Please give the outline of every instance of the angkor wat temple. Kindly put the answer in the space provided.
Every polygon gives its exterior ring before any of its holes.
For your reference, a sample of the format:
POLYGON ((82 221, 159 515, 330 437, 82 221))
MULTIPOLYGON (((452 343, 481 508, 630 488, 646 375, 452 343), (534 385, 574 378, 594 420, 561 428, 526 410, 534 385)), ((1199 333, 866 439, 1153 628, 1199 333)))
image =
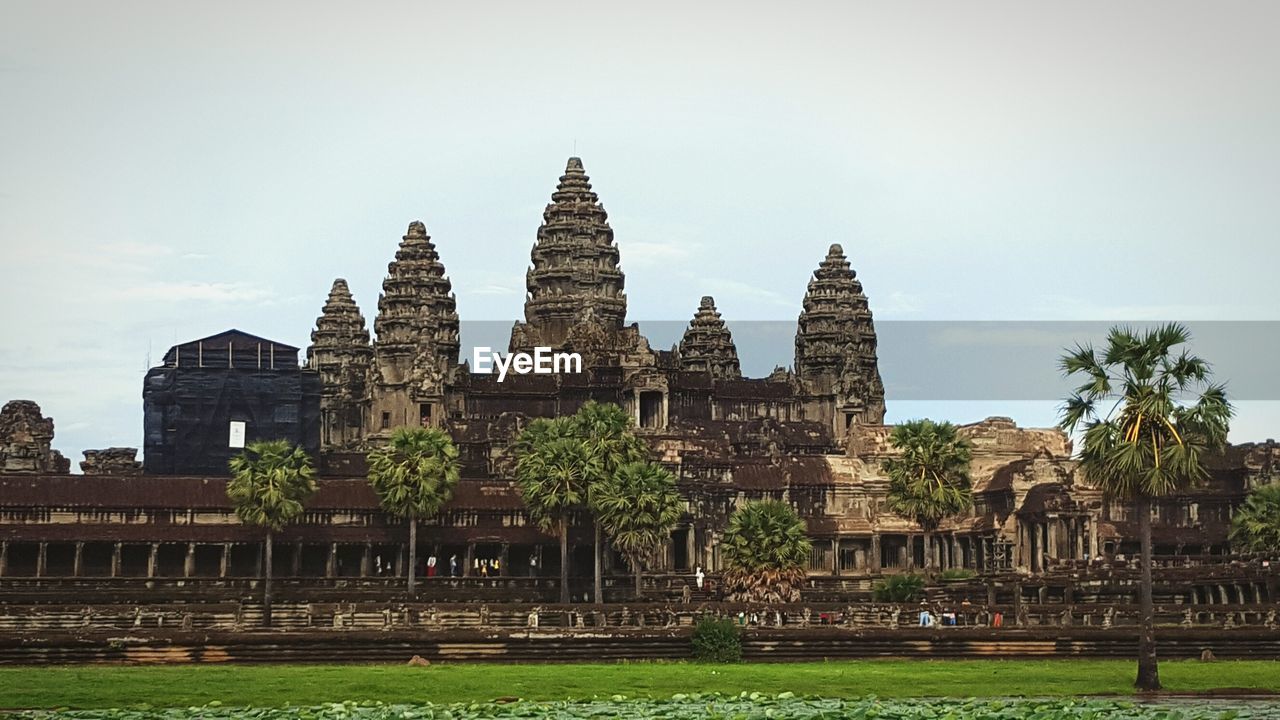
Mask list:
MULTIPOLYGON (((293 348, 237 332, 176 346, 147 378, 145 473, 128 450, 87 451, 82 475, 69 475, 67 461, 49 448, 54 427, 32 402, 10 402, 0 417, 0 577, 248 578, 259 573, 260 533, 237 522, 224 494, 227 420, 246 422, 249 440, 281 433, 319 450, 320 488, 303 520, 277 535, 276 568, 297 579, 404 574, 405 526, 383 515, 364 478, 363 452, 398 426, 421 423, 447 427, 462 451, 463 481, 443 515, 419 531, 420 558, 457 556, 468 574, 481 557, 523 576, 532 563, 547 578, 558 573, 554 539, 528 523, 512 484, 509 445, 531 418, 571 413, 590 399, 626 407, 657 458, 677 475, 689 509, 656 573, 720 568, 719 534, 736 503, 771 497, 792 503, 806 521, 814 545, 809 567, 814 576, 862 577, 922 564, 928 552, 936 565, 997 573, 1037 573, 1136 552, 1137 524, 1128 506, 1107 500, 1078 474, 1067 435, 1056 429, 1023 429, 1000 417, 963 427, 973 446, 974 509, 943 525, 928 548, 918 526, 887 511, 881 461, 891 453, 874 323, 867 297, 840 245, 830 245, 805 288, 795 336, 794 365, 763 378, 743 378, 733 337, 712 297, 702 297, 677 348, 656 350, 627 318, 622 252, 580 161, 572 157, 543 214, 526 279, 524 320, 513 325, 508 348, 515 353, 541 346, 582 355, 582 373, 498 376, 473 371, 460 355, 459 313, 441 254, 420 221, 411 223, 388 267, 371 332, 344 279, 334 280, 300 367, 293 348)), ((1228 554, 1227 526, 1233 509, 1251 487, 1271 480, 1280 466, 1280 444, 1237 445, 1213 460, 1213 481, 1158 504, 1154 525, 1157 556, 1228 554)), ((571 535, 573 575, 585 576, 590 566, 590 528, 584 517, 571 535)), ((607 558, 613 570, 626 572, 618 558, 607 558)))

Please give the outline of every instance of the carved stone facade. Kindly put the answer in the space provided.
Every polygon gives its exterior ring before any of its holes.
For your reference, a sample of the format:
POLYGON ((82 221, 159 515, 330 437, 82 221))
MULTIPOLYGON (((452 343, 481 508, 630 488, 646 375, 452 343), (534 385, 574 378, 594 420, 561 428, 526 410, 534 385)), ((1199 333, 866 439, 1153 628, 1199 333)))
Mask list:
POLYGON ((740 366, 736 348, 731 335, 720 315, 711 296, 704 296, 695 315, 679 343, 679 366, 681 370, 693 372, 707 372, 715 379, 741 379, 740 366))
POLYGON ((69 460, 50 447, 54 434, 54 424, 52 419, 42 415, 39 405, 30 400, 14 400, 6 403, 0 411, 0 472, 11 473, 68 473, 70 468, 69 460))
POLYGON ((832 243, 827 255, 809 281, 795 343, 795 372, 821 413, 832 418, 834 432, 847 432, 856 423, 879 424, 885 416, 884 389, 878 368, 876 335, 867 298, 840 245, 832 243))
POLYGON ((126 476, 143 474, 143 463, 137 460, 138 448, 113 447, 111 448, 83 450, 85 459, 80 463, 81 472, 86 475, 121 475, 126 476))
POLYGON ((308 366, 319 373, 323 382, 321 431, 323 443, 329 447, 353 447, 358 445, 370 420, 366 417, 369 397, 369 381, 372 368, 373 350, 365 320, 354 300, 345 279, 335 280, 311 335, 312 345, 307 349, 308 366))
POLYGON ((443 414, 446 387, 457 366, 460 338, 456 300, 443 263, 422 222, 416 221, 410 224, 384 280, 376 317, 373 362, 369 380, 371 409, 365 431, 365 437, 384 437, 396 426, 438 423, 443 414))

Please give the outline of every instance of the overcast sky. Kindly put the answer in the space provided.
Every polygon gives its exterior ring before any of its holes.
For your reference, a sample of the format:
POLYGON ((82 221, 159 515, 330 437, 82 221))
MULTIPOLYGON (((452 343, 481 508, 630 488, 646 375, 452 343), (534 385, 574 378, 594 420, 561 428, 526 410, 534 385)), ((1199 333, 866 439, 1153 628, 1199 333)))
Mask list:
MULTIPOLYGON (((524 272, 540 215, 569 154, 580 154, 609 214, 620 246, 632 320, 686 320, 709 293, 728 321, 795 320, 808 276, 833 241, 843 243, 880 320, 1278 320, 1280 249, 1280 5, 1273 2, 733 3, 320 3, 4 2, 0 4, 0 280, 4 322, 0 353, 0 399, 35 399, 57 423, 57 446, 78 463, 82 448, 141 444, 141 375, 171 344, 235 327, 303 347, 333 278, 346 277, 370 324, 387 263, 410 220, 424 220, 453 279, 463 320, 513 320, 522 314, 524 272)), ((889 418, 929 415, 965 422, 1000 413, 1035 426, 1053 422, 1053 403, 894 403, 889 418)), ((1244 403, 1232 439, 1249 440, 1280 434, 1276 404, 1244 403)), ((790 346, 763 364, 790 362, 790 346)))

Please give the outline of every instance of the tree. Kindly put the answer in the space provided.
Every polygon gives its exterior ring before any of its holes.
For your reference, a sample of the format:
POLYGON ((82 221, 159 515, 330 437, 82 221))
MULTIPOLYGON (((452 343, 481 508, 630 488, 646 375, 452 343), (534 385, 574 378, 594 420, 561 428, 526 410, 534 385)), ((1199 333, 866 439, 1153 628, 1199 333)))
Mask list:
POLYGON ((883 462, 883 468, 889 477, 888 506, 892 512, 919 523, 924 531, 924 570, 930 570, 933 533, 942 520, 968 510, 972 505, 969 471, 971 452, 969 443, 958 435, 957 427, 948 422, 937 423, 923 418, 896 425, 891 436, 891 445, 902 454, 883 462))
POLYGON ((1230 538, 1236 549, 1253 553, 1273 555, 1280 554, 1280 481, 1254 488, 1234 515, 1230 532, 1230 538))
POLYGON ((1083 434, 1078 463, 1086 479, 1109 495, 1134 502, 1141 541, 1141 625, 1136 686, 1144 691, 1160 689, 1155 641, 1151 559, 1151 501, 1173 494, 1208 476, 1202 462, 1203 455, 1223 448, 1233 412, 1223 385, 1211 384, 1209 364, 1181 347, 1190 341, 1188 329, 1176 323, 1145 331, 1113 327, 1101 352, 1088 345, 1078 345, 1061 358, 1060 367, 1067 377, 1080 376, 1085 380, 1061 407, 1061 428, 1083 434))
POLYGON ((811 544, 805 534, 805 524, 789 504, 773 500, 749 502, 736 509, 730 517, 722 540, 722 551, 726 568, 723 574, 724 588, 728 599, 739 602, 796 602, 800 596, 800 588, 805 576, 804 564, 811 552, 811 544))
POLYGON ((225 490, 241 522, 265 528, 264 562, 263 622, 267 626, 271 626, 271 596, 273 535, 299 516, 304 511, 304 504, 316 488, 311 460, 304 451, 282 440, 251 442, 241 454, 228 461, 232 476, 225 490))
POLYGON ((568 529, 572 511, 584 506, 587 496, 589 479, 597 473, 596 456, 588 444, 579 435, 572 418, 534 419, 515 442, 516 464, 516 484, 531 517, 545 531, 558 533, 560 543, 560 602, 569 603, 568 570, 568 529))
POLYGON ((642 592, 642 568, 662 546, 684 511, 684 505, 677 491, 675 476, 657 464, 645 461, 623 464, 613 475, 605 477, 591 488, 591 498, 599 522, 614 547, 625 556, 634 573, 636 598, 640 599, 642 592))
POLYGON ((368 478, 384 510, 395 517, 407 519, 409 524, 409 551, 407 580, 409 596, 414 594, 417 553, 417 525, 419 520, 436 516, 452 496, 460 477, 458 450, 447 432, 437 427, 402 427, 393 431, 388 445, 370 451, 368 455, 368 478))
POLYGON ((588 504, 593 511, 594 546, 593 551, 593 597, 597 603, 602 602, 601 534, 602 530, 595 488, 601 484, 612 480, 623 465, 645 459, 648 452, 643 442, 632 433, 632 417, 617 404, 588 401, 575 414, 572 420, 575 431, 588 445, 597 460, 592 465, 593 473, 587 478, 588 504))

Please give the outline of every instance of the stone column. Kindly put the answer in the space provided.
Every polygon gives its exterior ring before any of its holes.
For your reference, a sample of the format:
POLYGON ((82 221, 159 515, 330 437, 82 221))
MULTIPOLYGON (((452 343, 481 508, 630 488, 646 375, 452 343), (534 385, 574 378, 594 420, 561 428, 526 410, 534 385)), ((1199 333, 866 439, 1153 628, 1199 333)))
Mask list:
POLYGON ((1038 523, 1029 523, 1027 527, 1030 541, 1029 544, 1030 557, 1029 568, 1033 573, 1042 568, 1042 558, 1039 549, 1040 544, 1039 539, 1040 533, 1038 523))
MULTIPOLYGON (((475 543, 468 543, 464 558, 462 577, 468 577, 473 575, 473 566, 475 558, 475 543)), ((570 557, 572 557, 572 552, 570 552, 570 557)))
POLYGON ((294 577, 299 577, 301 574, 301 567, 304 544, 298 543, 295 547, 292 562, 291 572, 294 577))
POLYGON ((500 566, 499 571, 499 575, 512 576, 518 575, 509 566, 509 557, 510 543, 503 543, 500 549, 499 560, 500 566))
POLYGON ((8 545, 7 541, 0 541, 0 577, 4 577, 7 569, 8 555, 8 545))
POLYGON ((838 538, 833 538, 831 541, 832 555, 831 568, 833 576, 840 576, 839 558, 839 542, 838 538))
POLYGON ((147 563, 147 578, 154 578, 156 574, 159 543, 151 543, 147 563))
POLYGON ((871 539, 871 554, 868 566, 871 571, 877 573, 882 569, 882 558, 881 537, 879 533, 873 533, 871 539))
POLYGON ((396 553, 395 564, 394 563, 396 577, 407 577, 407 570, 406 566, 407 544, 398 544, 396 553))
POLYGON ((121 572, 122 542, 116 542, 113 547, 113 551, 111 563, 111 577, 119 577, 121 572))
POLYGON ((1099 553, 1098 520, 1097 516, 1091 514, 1088 519, 1089 543, 1089 554, 1091 559, 1098 557, 1099 553))
POLYGON ((224 578, 228 576, 231 548, 231 543, 223 543, 219 571, 219 577, 224 578))
POLYGON ((42 577, 46 574, 47 562, 47 542, 40 542, 38 545, 37 561, 36 568, 36 577, 42 577))
POLYGON ((359 572, 361 578, 369 577, 373 562, 372 551, 372 544, 366 543, 362 554, 359 572))
POLYGON ((73 564, 73 576, 78 577, 82 576, 83 572, 83 559, 84 541, 78 541, 75 545, 75 552, 73 564))
POLYGON ((689 566, 688 570, 692 570, 701 564, 696 554, 696 532, 694 527, 691 523, 688 528, 686 535, 686 549, 689 566))
POLYGON ((188 545, 184 561, 184 567, 183 572, 185 578, 191 578, 195 573, 196 544, 191 541, 188 545))
POLYGON ((326 568, 325 573, 326 578, 332 578, 336 576, 337 570, 337 543, 331 543, 326 563, 326 568))

